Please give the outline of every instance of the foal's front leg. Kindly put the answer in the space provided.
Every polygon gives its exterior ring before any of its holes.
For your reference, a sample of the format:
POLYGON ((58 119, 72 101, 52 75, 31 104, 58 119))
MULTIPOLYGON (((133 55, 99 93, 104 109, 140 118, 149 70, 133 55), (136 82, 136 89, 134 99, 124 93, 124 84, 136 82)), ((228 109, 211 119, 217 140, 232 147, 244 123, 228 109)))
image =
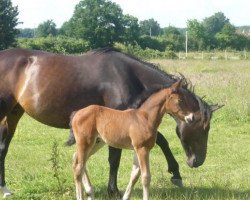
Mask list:
POLYGON ((137 156, 135 152, 134 155, 134 157, 132 170, 130 180, 125 192, 122 199, 125 200, 131 199, 130 198, 131 194, 134 186, 136 182, 137 182, 140 175, 140 169, 137 156))
POLYGON ((148 200, 149 198, 149 190, 151 179, 150 169, 149 162, 149 155, 150 149, 149 149, 145 147, 141 147, 143 148, 136 149, 136 151, 138 158, 139 164, 141 171, 141 175, 143 190, 143 200, 148 200))

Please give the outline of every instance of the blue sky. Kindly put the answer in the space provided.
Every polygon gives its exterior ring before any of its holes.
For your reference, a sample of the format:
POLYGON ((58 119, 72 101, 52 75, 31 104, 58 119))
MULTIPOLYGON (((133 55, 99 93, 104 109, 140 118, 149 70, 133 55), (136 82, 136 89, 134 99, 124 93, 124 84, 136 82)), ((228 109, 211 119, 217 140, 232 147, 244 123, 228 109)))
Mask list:
MULTIPOLYGON (((185 27, 188 19, 197 19, 201 21, 206 17, 212 16, 215 12, 223 12, 230 21, 230 22, 236 26, 245 25, 250 25, 250 0, 111 0, 121 6, 124 14, 129 14, 134 16, 141 20, 153 18, 159 23, 162 28, 170 25, 178 27, 185 27)), ((51 19, 57 24, 57 27, 59 27, 72 16, 75 5, 81 0, 12 0, 13 5, 18 6, 19 12, 19 21, 24 23, 19 25, 20 28, 33 28, 38 26, 42 22, 51 19)))

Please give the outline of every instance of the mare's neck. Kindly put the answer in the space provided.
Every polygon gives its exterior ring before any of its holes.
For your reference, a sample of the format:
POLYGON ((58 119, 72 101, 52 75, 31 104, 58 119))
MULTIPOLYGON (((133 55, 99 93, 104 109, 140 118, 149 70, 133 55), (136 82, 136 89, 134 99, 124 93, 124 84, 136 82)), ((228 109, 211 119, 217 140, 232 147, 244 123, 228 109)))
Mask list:
POLYGON ((151 127, 156 131, 158 128, 161 122, 162 118, 166 111, 165 107, 165 103, 167 98, 168 95, 169 97, 169 93, 164 89, 150 96, 138 109, 140 111, 147 113, 148 118, 148 122, 151 127))

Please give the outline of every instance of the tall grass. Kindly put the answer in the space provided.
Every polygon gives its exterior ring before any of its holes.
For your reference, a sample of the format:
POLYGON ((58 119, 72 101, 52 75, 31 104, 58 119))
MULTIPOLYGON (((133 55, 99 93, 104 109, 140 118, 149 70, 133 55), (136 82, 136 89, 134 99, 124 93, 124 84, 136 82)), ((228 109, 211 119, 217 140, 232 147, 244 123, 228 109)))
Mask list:
MULTIPOLYGON (((250 61, 223 61, 165 60, 153 60, 165 70, 172 73, 182 72, 195 86, 196 93, 201 96, 206 95, 206 102, 225 104, 223 108, 215 113, 212 120, 208 144, 208 152, 206 162, 200 167, 196 169, 189 168, 185 162, 185 154, 175 133, 175 122, 167 116, 163 120, 160 130, 168 140, 175 157, 180 165, 180 169, 185 187, 181 189, 174 186, 170 183, 171 175, 167 173, 167 164, 158 146, 153 149, 151 155, 151 166, 152 180, 150 198, 155 199, 181 199, 185 200, 194 199, 232 199, 250 199, 250 61)), ((72 169, 72 157, 75 147, 65 147, 64 143, 68 135, 68 130, 56 129, 38 123, 25 115, 20 121, 6 160, 6 177, 8 185, 15 193, 12 199, 56 200, 66 200, 75 199, 75 193, 72 169), (57 162, 58 166, 57 176, 62 183, 58 193, 58 179, 54 177, 55 171, 50 160, 53 154, 53 148, 59 158, 57 162), (56 150, 54 141, 57 141, 56 150)), ((95 199, 108 199, 106 188, 108 180, 109 167, 108 162, 108 149, 104 147, 88 161, 88 168, 91 180, 95 188, 95 199)), ((122 158, 119 170, 118 181, 119 188, 124 191, 129 180, 133 155, 131 151, 125 150, 122 154, 122 158)), ((142 193, 140 181, 134 188, 132 199, 142 199, 142 193)))

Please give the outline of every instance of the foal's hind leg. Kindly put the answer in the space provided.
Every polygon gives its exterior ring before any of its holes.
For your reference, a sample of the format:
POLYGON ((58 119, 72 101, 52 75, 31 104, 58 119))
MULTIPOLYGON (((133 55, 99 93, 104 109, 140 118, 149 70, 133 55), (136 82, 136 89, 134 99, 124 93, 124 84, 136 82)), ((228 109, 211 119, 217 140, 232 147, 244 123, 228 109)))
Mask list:
POLYGON ((87 198, 88 200, 92 200, 93 198, 93 188, 89 179, 86 168, 86 163, 88 156, 86 153, 80 153, 79 151, 74 155, 73 160, 73 165, 74 175, 76 190, 76 194, 77 200, 82 200, 83 198, 83 185, 87 196, 87 198))
POLYGON ((89 179, 86 168, 86 163, 90 155, 90 153, 95 143, 95 139, 92 133, 87 131, 88 134, 73 132, 77 135, 76 139, 77 151, 74 156, 73 161, 74 179, 75 177, 76 192, 77 200, 82 200, 83 196, 83 187, 82 187, 84 184, 85 191, 88 197, 88 200, 92 200, 93 199, 94 191, 89 179), (84 135, 86 134, 87 136, 84 135))
MULTIPOLYGON (((9 145, 14 134, 17 124, 19 120, 23 114, 24 111, 23 110, 19 105, 16 105, 7 115, 7 116, 0 121, 0 189, 5 197, 10 195, 12 194, 8 189, 6 186, 5 177, 5 158, 7 154, 9 145)), ((1 109, 0 111, 1 113, 1 109)))
POLYGON ((126 200, 130 199, 133 188, 136 183, 137 182, 140 175, 140 169, 137 156, 135 152, 134 154, 134 157, 132 170, 130 180, 125 192, 122 199, 125 200, 126 200))

